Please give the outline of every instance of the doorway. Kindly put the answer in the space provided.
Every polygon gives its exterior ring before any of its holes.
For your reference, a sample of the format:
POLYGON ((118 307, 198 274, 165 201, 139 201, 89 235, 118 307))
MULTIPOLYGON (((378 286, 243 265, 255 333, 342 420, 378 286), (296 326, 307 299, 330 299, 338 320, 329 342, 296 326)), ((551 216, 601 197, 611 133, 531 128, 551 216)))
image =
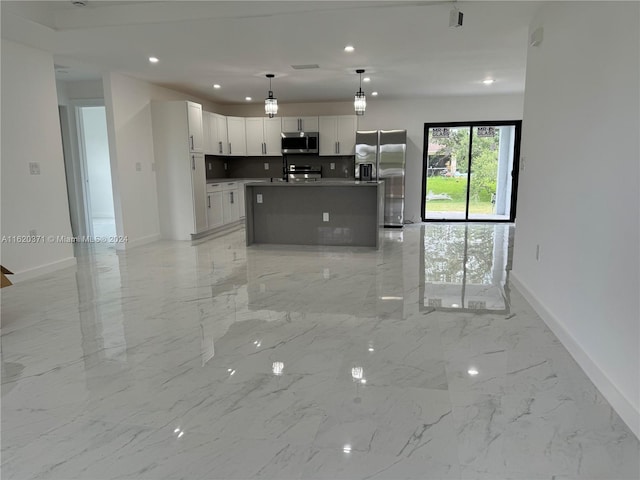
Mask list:
POLYGON ((424 137, 423 194, 422 211, 423 221, 474 221, 511 222, 515 221, 518 165, 521 131, 521 121, 502 121, 498 122, 464 122, 433 124, 425 124, 424 137))
POLYGON ((85 172, 85 181, 87 185, 85 203, 89 218, 90 235, 93 237, 110 238, 116 237, 116 231, 111 172, 106 117, 106 110, 104 106, 84 106, 77 109, 80 154, 85 172))

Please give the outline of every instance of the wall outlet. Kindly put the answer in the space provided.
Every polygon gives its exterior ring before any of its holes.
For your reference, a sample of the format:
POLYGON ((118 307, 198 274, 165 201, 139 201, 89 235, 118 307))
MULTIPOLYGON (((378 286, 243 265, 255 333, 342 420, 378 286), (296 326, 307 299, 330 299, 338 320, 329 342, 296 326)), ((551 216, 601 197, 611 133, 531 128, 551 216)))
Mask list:
POLYGON ((537 262, 538 261, 540 260, 540 246, 538 243, 536 246, 536 252, 535 256, 537 262))
POLYGON ((264 165, 264 170, 269 170, 269 163, 265 162, 264 165))
POLYGON ((30 162, 29 165, 30 174, 33 175, 40 175, 40 166, 38 162, 30 162))
POLYGON ((29 236, 33 237, 37 236, 37 231, 36 229, 32 229, 30 230, 29 231, 29 236))
POLYGON ((526 160, 524 156, 520 158, 520 169, 523 173, 525 171, 526 165, 526 160))
POLYGON ((256 199, 256 200, 258 204, 262 204, 263 202, 263 195, 261 194, 257 194, 256 199))
POLYGON ((212 166, 213 166, 211 162, 209 162, 208 165, 208 170, 210 171, 212 170, 212 166))
POLYGON ((228 165, 227 162, 224 162, 224 170, 227 170, 228 169, 228 165))
POLYGON ((142 169, 141 162, 137 162, 136 161, 135 166, 136 171, 142 171, 142 169))
POLYGON ((335 170, 335 163, 331 162, 333 163, 330 163, 330 168, 331 170, 335 170))
POLYGON ((323 212, 323 222, 329 222, 329 213, 327 212, 323 212))
POLYGON ((323 278, 326 279, 330 279, 330 269, 328 268, 324 268, 323 271, 323 278))

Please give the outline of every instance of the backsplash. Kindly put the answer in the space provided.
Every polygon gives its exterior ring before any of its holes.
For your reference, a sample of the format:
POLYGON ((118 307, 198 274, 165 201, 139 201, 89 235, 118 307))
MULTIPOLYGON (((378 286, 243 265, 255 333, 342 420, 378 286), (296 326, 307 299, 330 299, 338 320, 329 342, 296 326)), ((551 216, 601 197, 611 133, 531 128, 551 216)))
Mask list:
MULTIPOLYGON (((283 157, 222 157, 206 155, 205 157, 207 178, 280 178, 283 174, 283 157), (265 164, 269 166, 265 170, 265 164)), ((323 178, 354 178, 354 156, 337 156, 323 157, 311 155, 287 155, 288 164, 295 164, 317 166, 321 166, 323 178), (331 169, 332 162, 336 168, 331 169)))

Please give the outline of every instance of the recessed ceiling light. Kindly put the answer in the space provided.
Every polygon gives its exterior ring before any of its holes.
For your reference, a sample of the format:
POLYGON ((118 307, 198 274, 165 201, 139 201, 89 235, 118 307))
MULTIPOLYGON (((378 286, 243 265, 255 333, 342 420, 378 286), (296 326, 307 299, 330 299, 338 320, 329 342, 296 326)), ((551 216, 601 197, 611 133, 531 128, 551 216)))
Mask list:
POLYGON ((355 49, 352 45, 348 45, 344 47, 344 51, 347 52, 353 52, 355 49))
POLYGON ((252 99, 253 98, 248 96, 246 97, 245 98, 246 101, 251 101, 252 99))
POLYGON ((363 77, 363 82, 370 82, 371 80, 371 78, 369 77, 365 77, 364 79, 363 77))
POLYGON ((152 57, 148 57, 150 58, 148 59, 150 63, 158 63, 159 61, 160 60, 156 57, 150 56, 152 57))
POLYGON ((490 85, 494 83, 496 81, 493 79, 486 79, 482 82, 486 85, 490 85))
POLYGON ((375 91, 371 93, 372 96, 376 96, 379 94, 377 93, 379 92, 375 91))
POLYGON ((476 368, 472 367, 468 370, 468 374, 471 376, 475 376, 479 374, 479 372, 476 368))
POLYGON ((214 84, 213 87, 215 89, 220 89, 221 87, 222 86, 218 84, 214 84))

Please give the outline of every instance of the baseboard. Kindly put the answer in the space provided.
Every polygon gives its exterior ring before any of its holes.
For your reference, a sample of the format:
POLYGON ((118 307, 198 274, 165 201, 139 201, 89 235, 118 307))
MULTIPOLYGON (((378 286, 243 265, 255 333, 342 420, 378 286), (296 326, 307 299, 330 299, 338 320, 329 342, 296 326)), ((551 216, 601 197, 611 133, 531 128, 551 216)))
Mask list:
POLYGON ((21 282, 54 272, 65 268, 76 267, 77 263, 75 257, 69 257, 58 261, 32 268, 16 272, 9 277, 12 283, 16 284, 21 282))
POLYGON ((512 271, 510 277, 511 282, 524 297, 552 331, 609 403, 631 430, 637 438, 640 438, 640 413, 619 389, 610 380, 571 334, 551 312, 544 306, 527 286, 512 271))
POLYGON ((128 242, 115 243, 116 250, 129 250, 129 249, 152 243, 161 239, 160 233, 155 234, 133 240, 129 240, 128 242))

